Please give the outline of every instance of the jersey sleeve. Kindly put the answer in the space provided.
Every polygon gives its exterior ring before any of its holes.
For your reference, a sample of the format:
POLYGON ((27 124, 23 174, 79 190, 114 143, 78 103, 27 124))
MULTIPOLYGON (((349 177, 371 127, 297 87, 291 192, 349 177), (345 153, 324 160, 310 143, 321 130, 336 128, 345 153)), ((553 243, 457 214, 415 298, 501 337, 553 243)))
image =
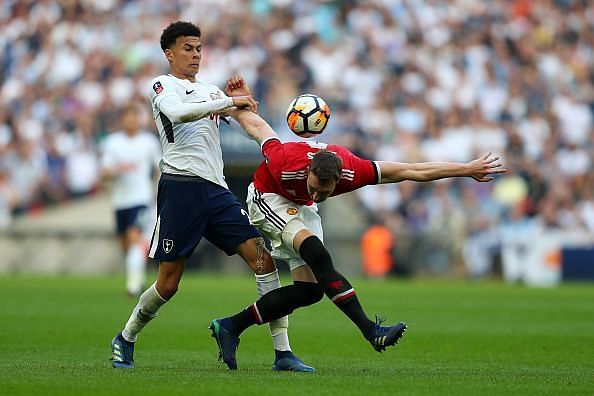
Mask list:
POLYGON ((181 123, 192 122, 207 117, 216 112, 229 108, 233 106, 233 99, 225 96, 222 98, 208 101, 192 102, 183 102, 182 99, 176 89, 175 84, 170 77, 162 75, 152 80, 151 96, 151 100, 153 107, 165 115, 172 123, 181 123))
POLYGON ((334 146, 338 154, 343 160, 343 167, 340 185, 341 185, 340 193, 344 193, 358 189, 364 186, 378 184, 380 177, 378 164, 373 161, 361 158, 357 156, 345 148, 338 146, 334 146))
POLYGON ((151 82, 151 88, 150 93, 151 101, 156 108, 160 108, 160 104, 165 98, 173 96, 177 96, 177 92, 173 83, 167 76, 163 75, 154 78, 151 82))
POLYGON ((281 173, 286 156, 285 153, 285 147, 279 139, 275 137, 271 137, 262 142, 262 153, 264 157, 266 165, 271 173, 274 175, 280 174, 281 173))

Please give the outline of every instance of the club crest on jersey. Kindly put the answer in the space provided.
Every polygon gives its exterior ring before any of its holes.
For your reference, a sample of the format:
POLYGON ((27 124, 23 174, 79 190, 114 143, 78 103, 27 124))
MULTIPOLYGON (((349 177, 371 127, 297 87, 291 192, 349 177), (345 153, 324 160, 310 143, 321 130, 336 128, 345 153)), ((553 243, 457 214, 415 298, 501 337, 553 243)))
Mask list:
POLYGON ((153 90, 158 94, 163 91, 163 87, 159 80, 156 82, 155 82, 153 86, 153 90))
POLYGON ((289 215, 293 216, 298 214, 299 213, 298 209, 291 207, 286 210, 289 215))
POLYGON ((172 251, 173 245, 173 240, 167 239, 163 239, 163 249, 165 253, 169 253, 172 251))

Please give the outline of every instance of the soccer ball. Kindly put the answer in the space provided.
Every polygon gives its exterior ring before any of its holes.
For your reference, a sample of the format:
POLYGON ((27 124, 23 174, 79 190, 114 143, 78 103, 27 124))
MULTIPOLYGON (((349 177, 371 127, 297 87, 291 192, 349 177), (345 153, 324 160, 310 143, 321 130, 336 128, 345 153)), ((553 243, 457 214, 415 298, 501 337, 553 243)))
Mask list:
POLYGON ((324 130, 328 122, 330 115, 330 111, 329 107, 324 100, 317 96, 312 94, 305 94, 299 96, 292 101, 287 110, 286 116, 289 127, 297 136, 307 138, 321 134, 324 130))

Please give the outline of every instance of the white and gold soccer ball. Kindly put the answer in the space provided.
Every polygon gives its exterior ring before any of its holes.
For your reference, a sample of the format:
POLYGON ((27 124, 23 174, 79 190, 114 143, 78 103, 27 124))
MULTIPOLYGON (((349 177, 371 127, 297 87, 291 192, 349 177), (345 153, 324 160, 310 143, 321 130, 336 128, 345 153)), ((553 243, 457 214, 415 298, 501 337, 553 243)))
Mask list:
POLYGON ((312 94, 303 94, 292 100, 287 110, 286 116, 289 127, 296 135, 303 138, 307 138, 321 134, 324 130, 330 117, 330 109, 324 100, 317 96, 312 94))

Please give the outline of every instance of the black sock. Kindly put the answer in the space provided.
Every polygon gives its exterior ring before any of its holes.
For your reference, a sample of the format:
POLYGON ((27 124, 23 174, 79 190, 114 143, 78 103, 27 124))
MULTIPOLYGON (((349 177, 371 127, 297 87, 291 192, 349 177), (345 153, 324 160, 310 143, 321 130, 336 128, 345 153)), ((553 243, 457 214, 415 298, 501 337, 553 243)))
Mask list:
POLYGON ((346 278, 335 270, 330 255, 318 237, 312 235, 304 240, 301 245, 299 252, 304 261, 309 265, 311 269, 327 297, 355 324, 367 339, 375 323, 369 319, 364 312, 353 288, 346 278))
POLYGON ((374 324, 365 314, 354 289, 344 276, 334 270, 327 274, 321 276, 320 283, 326 295, 359 329, 363 335, 367 338, 373 328, 374 324))
POLYGON ((247 328, 252 325, 258 323, 258 316, 256 312, 254 312, 255 304, 252 304, 242 311, 232 316, 223 319, 222 323, 223 327, 233 335, 238 336, 247 328))
MULTIPOLYGON (((321 300, 323 296, 322 288, 316 283, 304 282, 297 281, 292 285, 288 285, 271 291, 262 296, 258 301, 237 314, 228 318, 230 326, 227 330, 236 336, 252 325, 266 323, 292 313, 295 309, 313 304, 321 300)), ((222 324, 226 327, 226 323, 222 324)))

